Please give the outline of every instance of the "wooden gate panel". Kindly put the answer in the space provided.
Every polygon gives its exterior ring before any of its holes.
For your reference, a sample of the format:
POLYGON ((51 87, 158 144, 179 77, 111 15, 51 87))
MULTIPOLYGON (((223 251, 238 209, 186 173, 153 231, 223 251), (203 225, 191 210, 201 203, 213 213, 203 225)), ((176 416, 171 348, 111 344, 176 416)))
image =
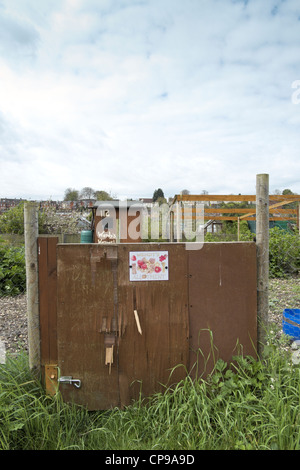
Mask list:
POLYGON ((43 368, 47 364, 56 364, 57 360, 57 313, 56 306, 57 272, 56 247, 58 241, 58 237, 38 237, 38 253, 39 275, 39 301, 40 323, 41 357, 41 364, 43 368))
MULTIPOLYGON (((162 389, 161 384, 167 384, 172 369, 179 364, 188 365, 189 351, 189 343, 187 259, 184 245, 168 246, 169 260, 169 280, 133 282, 129 280, 129 251, 156 251, 165 250, 166 246, 156 245, 139 246, 135 245, 58 245, 58 298, 57 311, 58 333, 58 363, 61 376, 71 376, 82 381, 81 389, 76 389, 71 385, 60 385, 64 399, 88 406, 89 409, 105 409, 115 406, 129 405, 133 399, 137 399, 141 390, 144 397, 162 389), (117 332, 111 367, 105 364, 106 350, 103 318, 108 331, 117 332), (135 308, 138 314, 143 334, 139 333, 134 312, 135 308)), ((185 376, 186 370, 182 367, 176 369, 171 378, 172 384, 185 376)))
MULTIPOLYGON (((231 360, 233 355, 238 353, 237 343, 241 345, 243 354, 256 355, 257 327, 257 301, 256 244, 251 242, 247 243, 205 243, 202 249, 188 252, 189 266, 189 300, 190 308, 189 312, 190 324, 190 369, 198 358, 198 369, 199 374, 211 371, 215 359, 219 357, 227 362, 231 360)), ((198 370, 194 367, 194 374, 198 370)))
POLYGON ((186 369, 182 367, 177 368, 170 378, 171 370, 180 364, 188 367, 189 351, 188 292, 187 265, 187 257, 184 245, 158 245, 154 244, 132 245, 119 245, 118 254, 118 278, 119 314, 122 319, 122 331, 119 344, 119 371, 121 403, 126 404, 139 397, 139 392, 146 396, 163 389, 161 384, 176 383, 186 375, 186 369), (159 251, 167 250, 169 259, 169 279, 162 281, 129 281, 129 251, 159 251), (141 328, 142 334, 138 331, 133 309, 137 310, 141 328))
POLYGON ((101 245, 88 245, 58 245, 58 313, 58 363, 61 376, 70 376, 81 380, 81 388, 77 389, 72 385, 60 384, 60 389, 65 400, 72 401, 86 406, 90 409, 105 409, 119 405, 119 393, 117 367, 105 365, 106 350, 104 342, 104 334, 101 330, 104 316, 110 330, 114 310, 113 295, 114 283, 111 259, 107 259, 105 247, 101 245))
MULTIPOLYGON (((128 405, 142 393, 143 398, 164 389, 163 385, 176 383, 186 376, 186 371, 191 369, 197 358, 197 351, 201 350, 198 363, 198 375, 211 370, 214 362, 211 355, 211 333, 216 361, 219 357, 228 362, 237 351, 237 342, 241 345, 244 354, 256 355, 256 325, 257 308, 256 301, 256 243, 206 243, 201 250, 186 250, 185 244, 121 244, 113 245, 91 244, 61 244, 56 246, 57 240, 53 238, 39 238, 40 317, 41 323, 41 365, 58 364, 60 376, 70 376, 81 381, 81 388, 61 383, 59 387, 65 401, 73 401, 93 409, 106 409, 116 406, 128 405), (168 251, 169 265, 169 280, 129 281, 129 251, 168 251), (112 364, 106 364, 109 337, 107 333, 115 334, 112 364), (134 310, 137 311, 142 333, 139 332, 134 310)), ((197 376, 194 368, 191 376, 197 376)))

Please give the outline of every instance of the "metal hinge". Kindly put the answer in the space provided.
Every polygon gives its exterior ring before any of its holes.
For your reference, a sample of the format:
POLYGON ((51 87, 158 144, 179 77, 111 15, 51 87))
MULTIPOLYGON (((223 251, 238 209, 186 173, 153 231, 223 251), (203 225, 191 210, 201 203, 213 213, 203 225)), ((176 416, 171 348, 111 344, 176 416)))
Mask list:
POLYGON ((80 388, 81 386, 81 380, 79 379, 73 379, 72 376, 63 376, 58 379, 58 382, 64 384, 68 384, 72 385, 73 384, 76 388, 80 388))

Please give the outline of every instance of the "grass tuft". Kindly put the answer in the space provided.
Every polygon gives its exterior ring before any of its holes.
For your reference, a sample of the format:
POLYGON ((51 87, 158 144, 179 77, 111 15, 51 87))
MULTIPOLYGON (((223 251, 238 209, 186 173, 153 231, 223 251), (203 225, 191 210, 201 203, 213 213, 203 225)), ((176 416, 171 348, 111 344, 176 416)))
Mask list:
POLYGON ((153 395, 146 400, 140 399, 122 410, 117 408, 107 411, 88 412, 85 408, 63 403, 59 393, 53 397, 46 396, 42 385, 30 375, 26 353, 7 358, 6 364, 0 365, 0 450, 65 450, 69 449, 88 450, 100 449, 105 450, 206 450, 274 450, 300 450, 300 367, 292 363, 289 355, 278 341, 274 332, 265 349, 264 356, 260 361, 242 354, 235 357, 230 365, 221 360, 216 361, 213 372, 207 377, 193 381, 188 377, 172 387, 166 387, 164 391, 153 395))

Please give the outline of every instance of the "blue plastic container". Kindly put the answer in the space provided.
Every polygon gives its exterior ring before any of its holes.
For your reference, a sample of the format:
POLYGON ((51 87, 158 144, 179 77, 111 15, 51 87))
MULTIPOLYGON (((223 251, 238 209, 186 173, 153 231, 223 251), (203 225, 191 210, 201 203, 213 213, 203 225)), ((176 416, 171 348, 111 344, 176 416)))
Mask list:
POLYGON ((300 339, 300 309, 285 309, 283 312, 283 318, 282 323, 283 329, 283 333, 290 336, 295 340, 300 339))

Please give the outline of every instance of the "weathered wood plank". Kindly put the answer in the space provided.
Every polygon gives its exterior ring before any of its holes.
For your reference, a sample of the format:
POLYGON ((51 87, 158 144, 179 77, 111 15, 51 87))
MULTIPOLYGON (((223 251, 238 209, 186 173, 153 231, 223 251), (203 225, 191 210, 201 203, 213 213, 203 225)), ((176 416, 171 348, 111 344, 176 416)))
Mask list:
POLYGON ((180 364, 188 366, 189 350, 188 296, 187 257, 184 244, 143 244, 141 245, 120 245, 118 253, 119 312, 122 326, 119 347, 119 369, 121 404, 127 404, 134 399, 138 399, 140 391, 144 397, 162 389, 161 384, 175 383, 183 378, 186 374, 184 367, 177 368, 170 377, 172 369, 180 364), (167 250, 169 259, 169 280, 161 281, 129 281, 129 251, 156 251, 167 250), (142 331, 142 336, 138 330, 134 315, 135 307, 138 313, 142 331))
POLYGON ((43 366, 49 362, 49 342, 48 319, 48 290, 47 286, 48 282, 47 265, 47 247, 48 245, 47 238, 38 238, 38 252, 39 274, 39 304, 40 326, 41 352, 41 365, 43 366))
POLYGON ((231 360, 233 355, 238 353, 238 342, 242 347, 243 354, 255 355, 257 333, 256 324, 257 311, 256 278, 256 248, 255 243, 230 243, 205 243, 200 251, 189 251, 189 292, 190 344, 191 351, 190 356, 190 370, 198 359, 198 363, 193 370, 193 375, 201 375, 206 368, 206 373, 211 371, 215 360, 220 357, 226 362, 231 360))
POLYGON ((58 339, 58 362, 61 375, 80 379, 82 383, 81 389, 77 389, 71 385, 60 385, 60 389, 65 400, 72 401, 86 406, 90 409, 105 409, 119 405, 119 398, 117 348, 114 348, 114 361, 111 367, 105 364, 106 353, 105 340, 105 333, 102 329, 104 316, 106 320, 107 329, 111 332, 114 307, 113 299, 114 293, 112 263, 106 256, 106 247, 102 245, 58 245, 58 339))
POLYGON ((57 283, 56 268, 57 264, 56 259, 56 246, 58 241, 58 237, 38 237, 38 252, 39 274, 39 304, 40 326, 41 350, 41 365, 56 363, 57 359, 57 316, 56 295, 57 283))
POLYGON ((49 351, 49 363, 56 364, 58 356, 57 353, 57 263, 56 250, 58 239, 50 237, 52 238, 48 238, 48 248, 47 252, 48 260, 48 303, 48 317, 49 351))

